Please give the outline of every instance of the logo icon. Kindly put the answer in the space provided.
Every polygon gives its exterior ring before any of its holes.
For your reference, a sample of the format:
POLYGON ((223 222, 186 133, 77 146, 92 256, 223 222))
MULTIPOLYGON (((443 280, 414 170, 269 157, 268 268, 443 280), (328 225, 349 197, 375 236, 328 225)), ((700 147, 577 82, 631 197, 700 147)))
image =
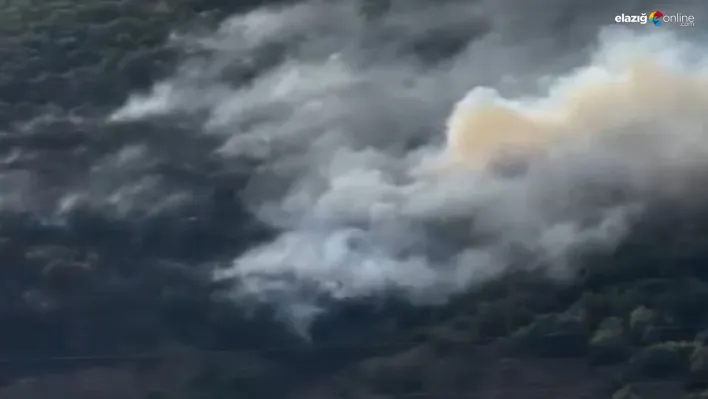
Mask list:
POLYGON ((649 21, 651 21, 654 25, 659 26, 661 25, 661 18, 665 15, 658 10, 653 10, 649 15, 649 21))

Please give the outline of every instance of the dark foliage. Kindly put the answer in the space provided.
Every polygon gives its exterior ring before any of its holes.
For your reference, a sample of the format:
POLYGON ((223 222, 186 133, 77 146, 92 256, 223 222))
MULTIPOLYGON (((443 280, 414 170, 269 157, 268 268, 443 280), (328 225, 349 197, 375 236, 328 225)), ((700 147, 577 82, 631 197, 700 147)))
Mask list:
MULTIPOLYGON (((173 383, 199 397, 274 397, 322 381, 342 393, 395 394, 465 390, 480 382, 470 377, 492 356, 578 358, 598 366, 615 365, 624 383, 652 378, 680 379, 690 388, 705 386, 708 365, 705 346, 708 326, 708 214, 699 208, 667 213, 660 206, 615 252, 586 259, 579 281, 563 285, 529 272, 505 276, 476 291, 459 296, 442 308, 417 308, 390 298, 340 304, 313 326, 310 344, 283 328, 270 308, 240 308, 215 296, 220 287, 209 279, 210 272, 271 232, 254 221, 235 193, 246 181, 252 165, 225 168, 209 156, 215 145, 207 139, 188 138, 178 120, 115 127, 102 125, 91 118, 121 103, 131 91, 142 90, 171 72, 181 52, 165 44, 169 32, 176 27, 194 29, 209 26, 237 10, 259 5, 261 1, 129 0, 75 2, 48 0, 41 2, 11 1, 0 13, 0 125, 14 133, 0 134, 0 153, 22 148, 45 161, 21 158, 2 167, 3 177, 14 171, 32 171, 50 198, 39 198, 32 211, 0 211, 0 356, 10 366, 2 368, 3 383, 40 371, 113 365, 134 367, 134 361, 104 360, 66 363, 35 359, 52 357, 142 353, 181 348, 242 351, 271 348, 248 357, 189 355, 194 377, 173 383), (165 150, 149 168, 166 188, 190 186, 190 200, 176 209, 119 216, 94 204, 73 208, 58 221, 47 217, 58 195, 52 191, 82 178, 93 161, 124 145, 143 141, 165 150), (21 122, 45 116, 24 131, 21 122), (182 139, 188 150, 165 144, 182 139), (72 122, 75 115, 87 118, 81 123, 72 122), (364 347, 380 341, 386 345, 364 347)), ((370 2, 366 11, 373 17, 386 9, 385 4, 370 2)), ((150 390, 146 398, 172 397, 162 391, 150 390)), ((415 43, 425 51, 453 51, 415 43)), ((617 393, 623 398, 634 397, 629 387, 617 393)))

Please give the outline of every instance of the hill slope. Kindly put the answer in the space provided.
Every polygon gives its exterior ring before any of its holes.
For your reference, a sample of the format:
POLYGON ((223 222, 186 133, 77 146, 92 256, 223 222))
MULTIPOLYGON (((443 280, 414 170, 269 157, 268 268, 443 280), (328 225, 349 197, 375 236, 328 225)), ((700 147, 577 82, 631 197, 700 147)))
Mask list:
MULTIPOLYGON (((253 196, 268 198, 292 183, 253 188, 270 161, 267 157, 250 156, 223 160, 224 137, 201 133, 204 108, 188 102, 220 103, 199 90, 182 92, 178 112, 114 124, 105 119, 139 93, 149 95, 155 81, 188 75, 191 64, 243 87, 259 87, 259 76, 286 63, 289 40, 311 43, 296 20, 281 42, 271 43, 251 61, 200 57, 205 39, 207 50, 218 52, 223 42, 207 40, 225 17, 262 5, 258 2, 194 1, 25 1, 9 1, 0 16, 0 277, 0 355, 2 384, 0 399, 67 397, 165 398, 288 397, 296 398, 457 397, 474 394, 481 398, 662 398, 698 395, 708 387, 708 317, 703 310, 708 303, 707 241, 708 219, 701 189, 681 198, 660 195, 645 202, 645 212, 616 246, 573 258, 579 276, 560 280, 543 267, 513 266, 468 289, 457 290, 443 302, 412 302, 405 285, 389 292, 369 292, 337 275, 346 290, 321 293, 317 281, 299 286, 297 292, 328 311, 298 320, 280 306, 297 297, 263 303, 249 296, 239 297, 239 282, 214 280, 214 270, 227 270, 250 249, 275 241, 286 229, 253 209, 253 196)), ((410 70, 376 70, 375 76, 404 87, 429 84, 415 76, 457 76, 449 63, 476 37, 505 24, 501 19, 488 23, 455 16, 455 1, 444 2, 430 20, 448 18, 453 29, 424 24, 435 6, 419 14, 394 1, 355 3, 364 16, 357 20, 304 19, 319 29, 331 29, 332 35, 317 37, 315 42, 331 40, 363 70, 390 58, 412 62, 410 70)), ((377 145, 404 159, 441 120, 395 119, 397 108, 363 102, 346 103, 352 116, 368 112, 385 116, 373 121, 341 117, 366 138, 349 143, 375 162, 389 162, 366 149, 377 145), (370 132, 371 124, 410 132, 392 143, 370 132)), ((349 86, 334 75, 314 75, 329 85, 343 84, 340 96, 324 96, 332 105, 356 96, 357 90, 369 90, 391 102, 400 101, 422 117, 445 114, 449 101, 427 102, 405 91, 394 93, 372 86, 349 86)), ((432 253, 442 259, 468 237, 456 233, 472 224, 466 215, 460 220, 424 221, 432 253)), ((242 125, 257 126, 270 116, 288 117, 286 100, 262 116, 255 112, 242 125)), ((567 47, 589 34, 560 18, 552 26, 569 33, 567 47)), ((456 101, 466 88, 452 84, 438 89, 444 98, 456 101)), ((413 284, 426 279, 389 267, 388 273, 413 284)), ((500 72, 478 60, 482 82, 500 72)), ((319 48, 300 46, 297 55, 321 55, 319 48)), ((295 144, 324 149, 329 142, 313 140, 295 144)), ((193 86, 211 88, 213 81, 194 76, 193 86)), ((417 243, 402 245, 401 253, 417 253, 417 243)), ((294 174, 301 164, 275 165, 294 174)), ((335 220, 355 229, 360 220, 335 220)), ((511 28, 506 40, 519 40, 518 32, 511 28)), ((334 157, 347 164, 347 153, 336 153, 334 157)), ((702 172, 690 184, 703 186, 702 172)), ((335 208, 335 216, 354 215, 335 208)), ((247 99, 260 100, 255 88, 247 99)), ((351 10, 336 8, 344 18, 351 10)))

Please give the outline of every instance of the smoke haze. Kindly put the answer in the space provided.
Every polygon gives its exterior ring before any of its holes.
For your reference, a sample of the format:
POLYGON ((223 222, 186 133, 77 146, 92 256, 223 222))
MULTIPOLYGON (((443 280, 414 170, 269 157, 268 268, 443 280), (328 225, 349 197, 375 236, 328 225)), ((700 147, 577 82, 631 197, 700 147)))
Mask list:
MULTIPOLYGON (((106 121, 117 132, 110 139, 122 148, 91 159, 89 173, 52 181, 57 191, 41 189, 41 177, 4 172, 3 207, 64 215, 85 203, 119 218, 199 213, 208 193, 201 187, 217 175, 228 175, 248 161, 257 166, 238 198, 276 233, 272 238, 235 256, 227 248, 232 241, 208 248, 218 252, 213 258, 233 257, 212 278, 234 282, 226 294, 238 301, 253 300, 276 304, 293 320, 309 319, 323 308, 322 301, 373 296, 395 292, 416 303, 442 302, 449 296, 517 268, 540 270, 558 279, 573 278, 577 258, 589 250, 612 250, 657 197, 687 198, 695 195, 695 178, 701 176, 708 149, 708 65, 699 17, 695 27, 677 31, 645 25, 635 27, 614 25, 615 14, 660 10, 697 14, 706 6, 700 1, 656 5, 551 1, 393 1, 365 7, 359 2, 309 1, 287 6, 266 7, 227 19, 215 33, 173 35, 171 40, 188 54, 173 76, 155 84, 148 93, 136 93, 106 121), (157 137, 129 139, 131 125, 169 119, 183 124, 157 137), (160 173, 166 166, 183 166, 190 178, 171 179, 160 173)), ((19 153, 8 153, 5 162, 15 162, 19 153)), ((177 231, 194 229, 186 221, 177 231)), ((209 236, 192 233, 205 243, 209 236)), ((183 245, 197 245, 185 237, 183 245)))
POLYGON ((587 43, 548 55, 554 43, 540 33, 509 44, 519 26, 507 27, 509 13, 489 12, 486 3, 447 2, 436 7, 394 1, 387 12, 375 19, 365 20, 354 3, 307 2, 296 6, 260 10, 230 19, 212 36, 182 39, 209 52, 208 58, 187 60, 179 74, 157 85, 150 95, 134 97, 112 116, 117 121, 183 112, 205 115, 203 133, 224 137, 219 153, 227 160, 250 156, 264 163, 244 194, 259 217, 281 232, 271 241, 246 252, 215 277, 238 281, 231 295, 315 309, 322 294, 334 298, 368 296, 394 289, 417 301, 436 301, 516 267, 541 268, 557 278, 573 277, 573 257, 586 250, 609 249, 621 239, 652 196, 669 192, 691 195, 682 178, 702 168, 708 146, 705 129, 708 100, 707 59, 697 43, 670 31, 642 25, 640 30, 611 25, 614 17, 597 18, 596 37, 588 37, 590 25, 579 27, 568 40, 587 43), (260 57, 271 63, 267 71, 241 86, 228 85, 226 74, 260 57), (432 45, 426 58, 412 50, 439 35, 459 43, 454 50, 432 45))

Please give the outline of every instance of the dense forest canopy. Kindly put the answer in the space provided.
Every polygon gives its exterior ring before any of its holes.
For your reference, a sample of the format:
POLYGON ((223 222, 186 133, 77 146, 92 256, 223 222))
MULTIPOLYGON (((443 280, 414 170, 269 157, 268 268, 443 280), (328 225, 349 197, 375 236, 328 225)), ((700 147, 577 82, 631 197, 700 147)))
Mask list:
MULTIPOLYGON (((303 398, 445 397, 475 394, 482 398, 627 398, 706 397, 708 381, 708 270, 708 213, 705 207, 706 92, 703 27, 675 32, 608 26, 619 12, 648 11, 660 5, 630 2, 400 0, 321 1, 115 0, 5 0, 0 11, 0 347, 1 398, 45 398, 17 381, 44 377, 66 390, 84 372, 104 390, 125 389, 124 398, 298 397, 303 398), (543 132, 526 140, 535 150, 530 158, 511 156, 488 170, 477 163, 506 132, 543 132), (553 98, 547 87, 570 82, 561 122, 517 111, 553 98), (641 58, 625 86, 599 81, 586 92, 581 81, 596 71, 612 72, 633 55, 641 58), (609 135, 587 147, 553 147, 548 137, 589 130, 609 135), (645 60, 647 55, 685 68, 669 72, 645 60), (442 163, 450 153, 464 160, 462 172, 442 163), (123 374, 148 376, 139 383, 115 383, 123 374), (647 131, 639 142, 624 132, 647 131)), ((705 3, 686 0, 659 9, 702 15, 705 3)))

